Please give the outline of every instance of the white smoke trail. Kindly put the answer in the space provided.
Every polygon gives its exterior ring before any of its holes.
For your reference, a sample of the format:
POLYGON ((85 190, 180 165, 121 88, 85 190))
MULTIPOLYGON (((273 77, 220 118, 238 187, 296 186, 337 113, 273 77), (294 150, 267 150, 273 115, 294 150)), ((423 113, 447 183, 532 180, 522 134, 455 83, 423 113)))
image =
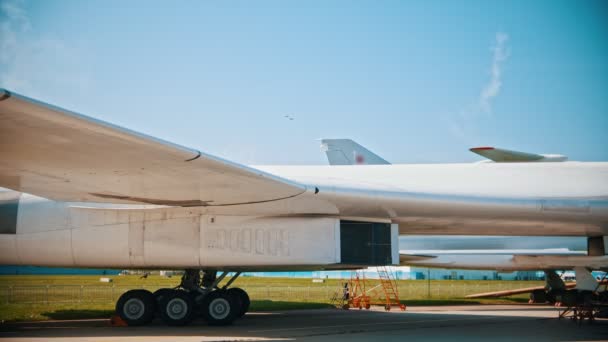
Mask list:
POLYGON ((479 103, 481 110, 487 113, 491 112, 491 101, 499 94, 502 84, 502 65, 504 61, 506 61, 509 56, 508 49, 506 45, 509 37, 506 33, 498 32, 496 36, 495 44, 493 48, 493 56, 490 74, 490 80, 483 88, 480 94, 479 103))

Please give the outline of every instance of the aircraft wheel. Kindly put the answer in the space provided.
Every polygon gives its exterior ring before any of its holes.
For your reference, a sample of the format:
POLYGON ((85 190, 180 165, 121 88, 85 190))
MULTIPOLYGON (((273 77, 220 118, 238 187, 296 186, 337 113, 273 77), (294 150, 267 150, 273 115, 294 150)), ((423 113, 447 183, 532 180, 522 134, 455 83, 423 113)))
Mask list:
POLYGON ((534 303, 545 303, 547 300, 547 296, 545 290, 535 290, 530 293, 530 300, 534 303))
POLYGON ((156 301, 157 305, 159 305, 162 299, 167 295, 173 291, 175 291, 173 289, 165 288, 161 288, 152 293, 156 301))
POLYGON ((136 290, 131 290, 124 293, 117 302, 116 307, 116 311, 120 318, 126 322, 130 326, 138 326, 147 324, 153 319, 156 305, 153 294, 148 291, 141 289, 136 290))
POLYGON ((250 299, 247 293, 247 292, 240 288, 231 288, 226 291, 228 295, 235 297, 233 298, 238 298, 238 302, 240 302, 240 310, 237 312, 236 317, 239 318, 243 317, 248 311, 250 306, 250 299))
POLYGON ((560 291, 551 290, 546 293, 546 298, 547 302, 551 304, 555 304, 558 300, 558 296, 562 297, 560 296, 562 295, 558 292, 560 291))
POLYGON ((578 303, 581 304, 585 305, 590 304, 595 298, 593 297, 595 297, 592 291, 580 291, 579 294, 578 299, 578 303))
POLYGON ((240 307, 233 297, 227 294, 226 291, 212 291, 206 295, 201 304, 202 315, 209 325, 218 326, 228 325, 232 323, 236 317, 237 312, 240 310, 240 307))
POLYGON ((562 304, 566 306, 567 307, 572 307, 577 305, 578 291, 575 289, 571 289, 573 290, 568 290, 563 292, 562 297, 562 301, 561 299, 562 304))
POLYGON ((160 315, 162 319, 167 325, 174 326, 182 326, 187 324, 193 319, 193 313, 194 303, 190 294, 184 291, 176 290, 172 290, 166 293, 161 299, 159 307, 160 307, 160 315))

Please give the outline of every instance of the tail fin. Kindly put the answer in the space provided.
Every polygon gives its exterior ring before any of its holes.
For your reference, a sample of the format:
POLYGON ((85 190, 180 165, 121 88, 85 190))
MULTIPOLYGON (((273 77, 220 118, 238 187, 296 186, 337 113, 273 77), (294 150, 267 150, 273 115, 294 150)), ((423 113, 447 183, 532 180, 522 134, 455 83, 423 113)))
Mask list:
POLYGON ((321 147, 325 152, 330 165, 385 165, 390 163, 362 146, 350 139, 321 139, 321 147))

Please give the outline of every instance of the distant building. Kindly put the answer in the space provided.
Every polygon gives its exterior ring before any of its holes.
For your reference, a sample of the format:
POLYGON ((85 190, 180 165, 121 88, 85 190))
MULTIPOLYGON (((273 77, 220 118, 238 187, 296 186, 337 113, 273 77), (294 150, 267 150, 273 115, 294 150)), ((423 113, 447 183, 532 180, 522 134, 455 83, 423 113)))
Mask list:
MULTIPOLYGON (((421 280, 430 278, 432 280, 540 280, 544 279, 544 273, 541 271, 523 271, 507 273, 500 273, 496 271, 476 270, 462 270, 426 268, 402 266, 396 267, 388 267, 397 280, 421 280)), ((117 275, 121 272, 125 274, 141 274, 145 271, 137 270, 91 269, 62 268, 27 266, 0 266, 0 275, 113 275, 117 275)), ((241 276, 266 277, 311 278, 344 279, 349 279, 352 271, 307 271, 305 272, 244 272, 241 276)), ((378 274, 375 267, 369 267, 363 271, 366 278, 373 279, 378 279, 378 274)), ((162 276, 167 276, 178 275, 182 271, 168 271, 164 270, 159 273, 162 276)))
MULTIPOLYGON (((419 280, 431 278, 431 280, 540 280, 544 279, 544 272, 540 271, 524 271, 505 273, 501 273, 496 271, 480 270, 462 270, 412 267, 406 266, 401 266, 397 267, 388 267, 397 280, 419 280)), ((351 278, 351 271, 315 271, 313 272, 248 272, 242 275, 247 276, 270 277, 287 277, 310 278, 345 279, 351 278)), ((375 267, 369 267, 363 271, 367 279, 378 279, 378 274, 375 267)))

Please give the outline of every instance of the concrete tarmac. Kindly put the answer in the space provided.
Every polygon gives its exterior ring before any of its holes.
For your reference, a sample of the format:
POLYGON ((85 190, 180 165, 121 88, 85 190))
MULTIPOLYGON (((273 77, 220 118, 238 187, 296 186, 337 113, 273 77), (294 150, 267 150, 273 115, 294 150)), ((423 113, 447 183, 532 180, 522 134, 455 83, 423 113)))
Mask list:
POLYGON ((108 320, 52 321, 5 324, 0 326, 0 341, 127 341, 131 342, 200 341, 273 341, 286 340, 329 341, 474 341, 608 341, 608 319, 600 319, 590 324, 587 320, 580 324, 569 319, 558 319, 558 309, 542 305, 466 305, 468 306, 410 307, 406 312, 394 311, 386 312, 381 309, 347 311, 334 309, 257 313, 251 313, 228 327, 208 327, 204 321, 198 320, 186 327, 168 327, 157 321, 146 327, 111 327, 108 320))

